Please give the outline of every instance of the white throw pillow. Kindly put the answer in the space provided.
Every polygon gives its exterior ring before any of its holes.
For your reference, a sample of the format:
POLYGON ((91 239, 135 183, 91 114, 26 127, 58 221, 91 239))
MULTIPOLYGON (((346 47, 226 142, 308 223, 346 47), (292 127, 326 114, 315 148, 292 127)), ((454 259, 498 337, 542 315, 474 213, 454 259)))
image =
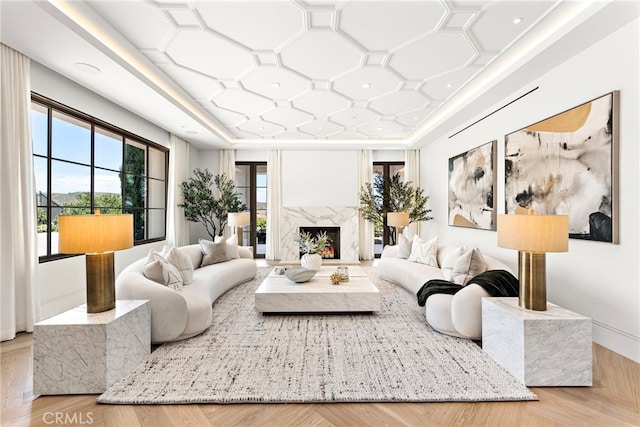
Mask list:
POLYGON ((463 251, 463 247, 457 247, 443 257, 441 268, 445 280, 449 281, 453 281, 453 270, 456 260, 462 255, 463 251))
POLYGON ((434 237, 428 241, 420 244, 415 245, 409 258, 410 261, 412 261, 435 267, 438 267, 437 257, 438 241, 438 237, 434 237))
POLYGON ((220 241, 216 243, 208 240, 202 239, 198 239, 203 253, 203 258, 200 267, 204 267, 208 265, 224 262, 228 261, 230 259, 227 254, 226 247, 226 239, 220 239, 220 241))
POLYGON ((399 258, 406 259, 410 256, 412 247, 412 241, 408 240, 404 234, 399 234, 398 239, 398 248, 397 257, 399 258))
POLYGON ((156 251, 151 249, 143 267, 143 273, 145 277, 156 282, 169 287, 178 292, 182 292, 183 282, 180 273, 176 267, 169 262, 156 251))
POLYGON ((413 236, 411 250, 410 254, 408 258, 409 261, 416 262, 415 256, 417 247, 425 243, 425 241, 416 234, 416 235, 413 236))
POLYGON ((184 285, 190 285, 193 281, 194 266, 189 256, 178 247, 174 247, 164 246, 161 255, 169 262, 177 268, 180 273, 184 285))
MULTIPOLYGON (((226 247, 227 255, 229 259, 235 259, 239 258, 238 242, 237 235, 233 235, 226 239, 226 247)), ((214 242, 219 243, 223 238, 222 236, 216 236, 214 242)))
POLYGON ((457 258, 453 267, 453 282, 463 286, 467 284, 467 282, 477 275, 487 270, 487 264, 483 256, 478 248, 474 248, 467 251, 457 258))

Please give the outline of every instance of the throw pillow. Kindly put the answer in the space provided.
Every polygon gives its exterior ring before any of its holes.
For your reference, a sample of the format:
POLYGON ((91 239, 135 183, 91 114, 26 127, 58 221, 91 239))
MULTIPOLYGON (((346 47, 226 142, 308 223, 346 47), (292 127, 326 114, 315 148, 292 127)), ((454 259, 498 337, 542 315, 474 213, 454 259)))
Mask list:
POLYGON ((439 267, 437 259, 438 237, 434 237, 428 241, 418 245, 415 248, 412 252, 409 259, 415 262, 435 267, 439 267))
POLYGON ((397 255, 399 258, 406 259, 410 256, 411 252, 412 245, 412 241, 408 240, 406 236, 404 234, 400 234, 398 237, 398 250, 397 255))
POLYGON ((455 262, 453 269, 453 282, 460 285, 465 286, 467 282, 477 275, 487 270, 487 264, 479 249, 475 248, 463 253, 455 262))
POLYGON ((149 279, 166 286, 178 292, 182 291, 183 282, 180 273, 176 267, 170 263, 155 250, 151 249, 143 267, 143 275, 149 279))
POLYGON ((227 254, 226 247, 226 239, 221 239, 218 243, 203 239, 198 239, 203 253, 203 258, 200 267, 210 265, 227 261, 230 259, 227 254))
POLYGON ((457 247, 447 254, 443 258, 441 267, 444 278, 448 281, 453 281, 453 270, 456 260, 462 255, 463 251, 463 247, 457 247))
POLYGON ((193 281, 194 267, 190 258, 190 257, 179 248, 175 247, 164 246, 161 255, 169 262, 176 267, 180 273, 184 285, 190 285, 193 281))
POLYGON ((415 258, 417 247, 425 243, 425 241, 417 235, 414 235, 412 241, 411 252, 408 258, 409 261, 416 262, 416 258, 415 258))
MULTIPOLYGON (((231 259, 235 259, 239 258, 238 242, 237 235, 233 235, 226 239, 226 246, 227 256, 231 259)), ((221 236, 216 236, 214 242, 218 243, 225 238, 221 236)))

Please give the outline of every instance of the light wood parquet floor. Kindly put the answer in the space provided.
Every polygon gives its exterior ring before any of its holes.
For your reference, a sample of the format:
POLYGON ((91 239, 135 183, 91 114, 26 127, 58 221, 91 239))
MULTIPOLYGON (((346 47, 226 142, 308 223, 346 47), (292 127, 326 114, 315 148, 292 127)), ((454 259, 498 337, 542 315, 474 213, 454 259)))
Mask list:
POLYGON ((14 340, 0 343, 1 375, 0 387, 1 407, 0 425, 5 426, 20 426, 81 425, 126 427, 145 426, 159 427, 170 426, 419 426, 640 426, 640 365, 596 344, 593 348, 594 387, 531 388, 539 396, 539 401, 525 402, 450 403, 290 404, 174 405, 99 405, 95 403, 96 395, 54 396, 37 397, 32 394, 32 335, 23 333, 14 340))

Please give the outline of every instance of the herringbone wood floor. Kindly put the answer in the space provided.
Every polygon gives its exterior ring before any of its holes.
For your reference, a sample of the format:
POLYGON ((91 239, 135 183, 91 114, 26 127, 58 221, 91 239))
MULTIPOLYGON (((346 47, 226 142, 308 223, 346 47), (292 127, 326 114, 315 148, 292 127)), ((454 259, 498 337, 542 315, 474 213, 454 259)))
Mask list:
POLYGON ((22 333, 14 340, 0 344, 1 370, 1 426, 85 425, 126 427, 143 426, 430 426, 546 426, 550 425, 573 426, 640 426, 640 365, 601 346, 594 344, 594 387, 564 388, 532 388, 540 400, 535 402, 447 403, 296 404, 183 405, 96 405, 94 395, 36 397, 32 392, 32 335, 22 333))

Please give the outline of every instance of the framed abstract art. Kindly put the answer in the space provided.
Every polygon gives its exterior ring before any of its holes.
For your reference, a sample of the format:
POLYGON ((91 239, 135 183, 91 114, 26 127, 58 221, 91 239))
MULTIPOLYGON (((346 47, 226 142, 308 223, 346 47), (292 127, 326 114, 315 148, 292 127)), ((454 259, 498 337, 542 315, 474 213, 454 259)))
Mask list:
POLYGON ((494 200, 496 177, 495 171, 496 157, 496 140, 494 140, 453 157, 449 159, 448 198, 448 225, 491 230, 496 230, 495 200, 494 200))
POLYGON ((514 213, 517 207, 532 209, 538 214, 569 214, 569 237, 580 239, 618 243, 618 136, 619 92, 615 91, 595 99, 509 134, 505 136, 505 213, 514 213))

